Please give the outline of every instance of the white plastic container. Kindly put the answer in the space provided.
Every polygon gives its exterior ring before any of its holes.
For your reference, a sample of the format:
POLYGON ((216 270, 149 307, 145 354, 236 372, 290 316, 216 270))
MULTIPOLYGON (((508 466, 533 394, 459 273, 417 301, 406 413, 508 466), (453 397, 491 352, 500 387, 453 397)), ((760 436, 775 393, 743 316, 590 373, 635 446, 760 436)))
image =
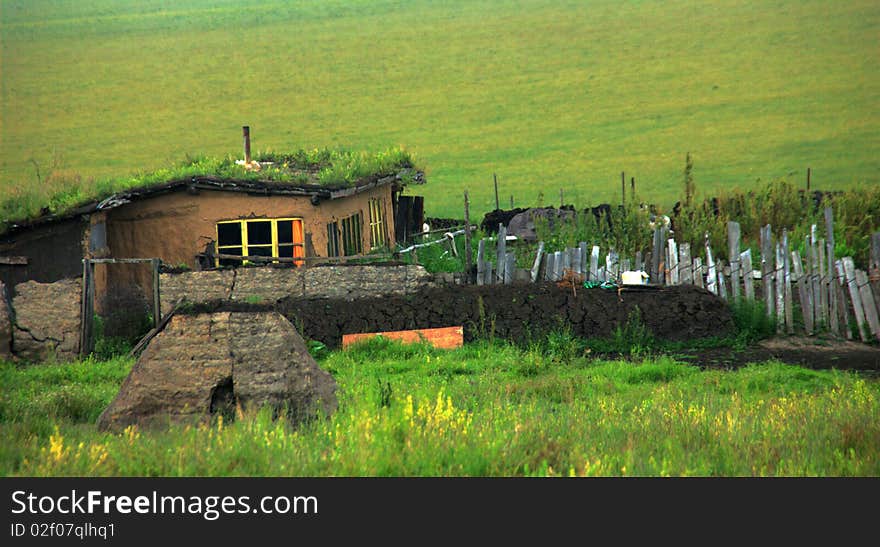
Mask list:
POLYGON ((639 270, 641 271, 625 271, 621 274, 622 280, 622 285, 646 285, 648 281, 648 276, 646 272, 639 270))

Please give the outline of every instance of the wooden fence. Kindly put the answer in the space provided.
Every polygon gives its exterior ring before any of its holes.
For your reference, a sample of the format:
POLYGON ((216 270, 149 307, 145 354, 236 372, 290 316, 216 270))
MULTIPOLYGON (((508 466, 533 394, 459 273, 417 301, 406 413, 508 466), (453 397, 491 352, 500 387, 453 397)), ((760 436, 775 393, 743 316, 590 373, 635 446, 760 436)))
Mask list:
POLYGON ((622 273, 631 270, 647 272, 650 286, 692 284, 704 288, 726 300, 762 301, 769 316, 775 320, 778 332, 815 334, 823 330, 848 339, 880 340, 880 232, 873 234, 868 271, 856 269, 852 257, 836 258, 835 252, 832 209, 824 209, 824 227, 813 225, 810 234, 805 237, 803 257, 785 229, 775 238, 770 224, 761 229, 759 256, 752 256, 752 249, 741 250, 740 224, 728 222, 728 261, 716 259, 707 237, 702 249, 692 249, 689 243, 677 243, 665 227, 654 230, 652 250, 623 258, 613 249, 602 250, 599 246, 582 242, 576 247, 554 252, 545 252, 544 242, 539 242, 531 269, 517 268, 515 253, 509 249, 506 228, 500 224, 493 251, 490 238, 479 240, 476 261, 476 285, 510 283, 516 280, 555 281, 574 279, 598 283, 609 282, 620 283, 622 273), (490 252, 495 256, 494 264, 487 258, 490 252))

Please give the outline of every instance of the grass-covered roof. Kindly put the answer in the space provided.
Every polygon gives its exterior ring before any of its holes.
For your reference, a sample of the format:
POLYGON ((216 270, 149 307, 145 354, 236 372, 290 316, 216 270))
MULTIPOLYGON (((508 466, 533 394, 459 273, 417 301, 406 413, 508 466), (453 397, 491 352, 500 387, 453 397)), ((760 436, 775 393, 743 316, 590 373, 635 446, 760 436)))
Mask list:
POLYGON ((62 218, 88 206, 114 196, 139 191, 149 193, 150 189, 166 186, 171 182, 207 178, 216 181, 226 181, 257 185, 270 190, 274 186, 281 188, 301 188, 311 191, 351 188, 392 175, 402 184, 422 181, 422 169, 416 165, 412 155, 401 148, 396 147, 379 152, 352 151, 340 149, 314 149, 285 153, 268 151, 254 153, 250 167, 231 155, 223 158, 203 157, 189 157, 175 165, 149 172, 136 173, 128 176, 86 181, 76 174, 65 171, 55 171, 42 179, 38 176, 37 183, 16 188, 0 204, 0 234, 17 225, 26 225, 42 219, 62 218))

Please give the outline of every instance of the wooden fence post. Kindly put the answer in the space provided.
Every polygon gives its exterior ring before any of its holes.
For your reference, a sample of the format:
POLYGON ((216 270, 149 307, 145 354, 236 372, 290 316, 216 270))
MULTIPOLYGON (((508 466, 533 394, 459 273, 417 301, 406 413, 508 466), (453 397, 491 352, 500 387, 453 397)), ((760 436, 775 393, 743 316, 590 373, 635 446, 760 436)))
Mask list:
POLYGON ((868 275, 863 270, 855 270, 855 276, 859 289, 866 320, 871 332, 876 339, 880 342, 880 321, 869 281, 868 275))
POLYGON ((809 290, 809 280, 804 271, 800 253, 796 250, 791 251, 792 259, 792 263, 798 286, 799 297, 802 313, 806 334, 812 334, 814 329, 812 307, 812 302, 809 290))
POLYGON ((742 267, 742 272, 745 300, 755 301, 753 270, 751 249, 747 249, 740 254, 740 263, 742 267))
POLYGON ((785 312, 784 315, 785 319, 786 331, 789 335, 794 333, 793 304, 791 278, 791 260, 789 250, 789 241, 787 229, 783 228, 782 243, 783 275, 784 279, 783 294, 783 300, 785 312))
POLYGON ((817 226, 813 223, 809 237, 809 248, 810 272, 815 318, 814 323, 817 330, 821 329, 825 322, 822 304, 819 264, 819 257, 817 249, 817 226))
POLYGON ((694 284, 700 288, 704 288, 703 271, 702 261, 701 261, 700 257, 695 257, 693 260, 693 276, 694 284))
POLYGON ((835 285, 838 295, 838 299, 840 303, 839 309, 841 313, 840 319, 844 334, 848 340, 852 340, 853 336, 849 321, 849 313, 846 298, 846 286, 847 288, 845 273, 842 260, 835 260, 835 270, 837 282, 835 285))
POLYGON ((860 337, 862 341, 867 342, 867 337, 865 331, 865 314, 862 305, 861 296, 856 279, 854 263, 851 257, 843 257, 842 262, 847 284, 852 302, 856 321, 858 328, 860 337))
POLYGON ((680 273, 679 280, 681 284, 693 284, 693 268, 691 258, 690 247, 690 243, 682 243, 679 247, 679 267, 680 273))
POLYGON ((600 250, 599 246, 594 245, 591 250, 590 261, 590 265, 589 280, 594 282, 599 281, 598 276, 598 263, 600 250))
POLYGON ((544 251, 544 242, 540 240, 538 247, 536 255, 531 271, 531 282, 536 283, 538 278, 543 255, 544 251))
POLYGON ((785 304, 784 297, 785 293, 784 264, 784 260, 782 252, 782 244, 777 240, 775 250, 775 264, 774 279, 775 277, 776 314, 777 332, 782 333, 785 327, 785 304))
POLYGON ((544 279, 547 281, 554 281, 555 259, 555 253, 546 253, 545 257, 544 274, 544 279))
POLYGON ((718 293, 716 268, 709 241, 708 232, 706 232, 705 237, 706 260, 708 271, 707 270, 706 289, 717 295, 718 293))
POLYGON ((824 214, 826 233, 826 252, 827 264, 826 269, 828 273, 827 280, 827 289, 829 308, 829 320, 831 332, 835 335, 839 336, 841 332, 839 322, 840 311, 839 308, 838 292, 835 281, 836 280, 835 261, 835 242, 833 224, 833 211, 831 207, 825 207, 824 214))
POLYGON ((503 223, 499 223, 497 244, 496 247, 496 283, 504 283, 505 275, 506 253, 506 242, 507 230, 503 223))
POLYGON ((740 298, 740 281, 741 273, 740 250, 741 228, 739 222, 728 221, 728 235, 730 270, 731 299, 735 301, 740 298))
POLYGON ((468 191, 465 189, 464 196, 464 205, 465 227, 464 240, 465 262, 465 274, 466 284, 472 284, 471 273, 472 267, 471 244, 470 226, 469 205, 469 200, 468 191))
POLYGON ((773 271, 773 254, 772 231, 771 227, 768 223, 760 230, 761 260, 761 274, 762 288, 764 296, 764 302, 768 317, 773 318, 774 314, 774 300, 772 279, 773 271))
POLYGON ((669 238, 667 248, 667 262, 670 275, 669 276, 670 285, 679 285, 680 283, 679 258, 677 244, 673 238, 669 238))

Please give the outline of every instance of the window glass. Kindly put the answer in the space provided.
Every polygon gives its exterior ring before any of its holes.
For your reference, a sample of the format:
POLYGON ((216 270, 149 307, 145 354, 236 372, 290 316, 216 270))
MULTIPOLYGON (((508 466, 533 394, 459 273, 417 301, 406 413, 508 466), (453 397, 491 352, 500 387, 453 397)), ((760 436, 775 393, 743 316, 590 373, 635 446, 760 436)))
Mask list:
POLYGON ((272 245, 272 236, 271 221, 247 221, 247 231, 248 245, 272 245))
POLYGON ((233 246, 242 244, 241 235, 241 226, 239 222, 234 222, 232 223, 220 223, 217 225, 218 235, 218 246, 233 246))
POLYGON ((293 224, 300 222, 295 220, 293 221, 277 221, 278 244, 292 243, 294 242, 293 235, 293 224))

